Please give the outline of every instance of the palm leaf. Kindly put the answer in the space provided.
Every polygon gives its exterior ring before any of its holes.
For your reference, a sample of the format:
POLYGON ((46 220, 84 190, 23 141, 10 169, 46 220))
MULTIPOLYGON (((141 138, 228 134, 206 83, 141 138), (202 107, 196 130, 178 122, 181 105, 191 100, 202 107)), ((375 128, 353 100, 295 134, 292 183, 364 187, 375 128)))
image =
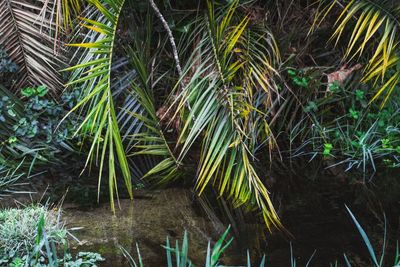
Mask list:
MULTIPOLYGON (((386 96, 381 104, 384 105, 396 86, 394 82, 400 80, 400 71, 396 68, 400 63, 397 54, 399 42, 400 18, 400 6, 396 1, 386 0, 353 0, 346 1, 343 10, 337 20, 336 27, 331 39, 336 39, 336 45, 342 37, 345 30, 355 17, 356 22, 351 33, 344 56, 345 59, 352 59, 366 53, 367 47, 373 45, 374 48, 365 69, 364 82, 372 81, 377 82, 379 78, 383 81, 388 78, 389 82, 383 82, 383 86, 378 91, 373 100, 377 99, 384 92, 386 92, 386 96), (388 72, 389 69, 394 69, 394 72, 388 72)), ((313 29, 333 10, 333 6, 339 1, 319 1, 323 4, 321 4, 312 28, 313 29)))
MULTIPOLYGON (((178 172, 178 168, 181 163, 177 161, 171 150, 168 142, 165 137, 157 116, 153 92, 153 88, 157 85, 157 81, 152 81, 150 74, 156 68, 149 63, 154 61, 159 57, 158 53, 152 56, 149 52, 149 46, 151 42, 151 20, 148 14, 147 18, 146 37, 145 42, 141 43, 136 41, 133 46, 128 49, 129 58, 133 67, 137 71, 137 76, 132 82, 130 94, 128 98, 129 102, 125 105, 120 114, 125 121, 129 122, 130 126, 126 133, 125 137, 129 142, 127 147, 129 151, 132 151, 128 156, 134 160, 141 156, 150 157, 155 159, 162 158, 155 165, 152 161, 151 167, 147 166, 147 170, 141 178, 148 180, 154 181, 159 184, 176 179, 180 176, 180 172, 178 172)), ((156 80, 160 81, 163 75, 156 80)))
POLYGON ((45 4, 41 1, 34 2, 25 0, 5 0, 0 2, 0 17, 2 18, 0 24, 0 45, 9 53, 10 57, 19 67, 19 74, 18 79, 14 85, 14 91, 28 85, 44 85, 53 90, 53 94, 63 87, 58 72, 59 67, 62 65, 62 60, 54 54, 52 47, 55 42, 60 42, 51 33, 55 33, 55 26, 51 16, 40 20, 39 15, 45 4))
POLYGON ((90 136, 92 144, 86 164, 86 166, 94 160, 99 161, 99 191, 102 178, 102 172, 105 166, 105 162, 108 161, 108 181, 111 205, 114 211, 114 192, 118 197, 117 182, 117 176, 116 165, 119 164, 125 184, 125 185, 132 199, 132 191, 131 174, 123 145, 115 109, 113 96, 111 88, 112 84, 111 76, 113 59, 113 54, 117 28, 120 14, 125 1, 123 0, 91 0, 90 2, 96 9, 98 13, 92 13, 91 17, 82 19, 83 26, 89 30, 82 43, 71 44, 68 46, 77 47, 84 53, 77 53, 76 56, 79 60, 78 64, 72 67, 65 69, 65 71, 71 71, 71 78, 67 86, 82 87, 82 96, 81 101, 69 112, 71 113, 79 110, 85 117, 84 121, 77 131, 90 136))
POLYGON ((178 168, 180 164, 174 156, 166 140, 157 118, 153 100, 146 90, 140 87, 133 85, 133 92, 135 93, 135 97, 144 109, 143 111, 144 115, 142 115, 135 113, 131 113, 131 115, 143 123, 144 129, 140 132, 132 135, 130 140, 134 141, 133 147, 135 148, 135 152, 131 156, 143 155, 150 156, 162 157, 163 159, 146 173, 142 178, 151 178, 158 177, 158 183, 161 183, 175 179, 179 176, 178 168))
POLYGON ((62 33, 68 33, 72 31, 74 26, 74 22, 79 14, 81 13, 83 8, 84 2, 83 0, 48 0, 43 2, 43 6, 41 9, 38 20, 42 22, 46 20, 47 17, 52 17, 55 25, 54 28, 54 32, 50 33, 54 36, 54 51, 57 52, 61 48, 60 46, 59 39, 67 37, 62 33))
POLYGON ((233 201, 236 206, 245 204, 250 207, 257 206, 262 213, 268 227, 273 226, 282 227, 269 197, 269 193, 255 169, 256 155, 264 144, 273 140, 273 136, 261 110, 268 107, 270 98, 277 92, 273 82, 273 77, 276 73, 272 66, 279 60, 279 52, 271 34, 263 27, 256 29, 250 28, 246 17, 241 18, 236 15, 237 0, 227 7, 216 10, 209 0, 209 13, 204 20, 196 36, 200 41, 192 55, 184 71, 188 82, 180 93, 176 105, 170 106, 179 106, 174 115, 185 114, 184 118, 185 122, 178 141, 179 152, 178 163, 184 159, 198 138, 202 136, 202 146, 198 171, 196 187, 199 193, 203 192, 207 185, 212 184, 218 188, 220 195, 227 194, 233 201), (264 135, 256 135, 262 130, 264 135), (263 140, 259 140, 258 136, 264 136, 263 140))

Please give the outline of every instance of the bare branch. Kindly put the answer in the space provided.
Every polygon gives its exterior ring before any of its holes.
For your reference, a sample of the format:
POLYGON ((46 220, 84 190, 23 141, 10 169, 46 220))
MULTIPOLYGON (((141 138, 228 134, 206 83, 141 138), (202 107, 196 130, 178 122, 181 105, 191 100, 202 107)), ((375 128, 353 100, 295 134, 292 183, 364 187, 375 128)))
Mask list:
POLYGON ((169 37, 169 40, 172 47, 174 59, 176 63, 176 68, 180 77, 182 77, 183 74, 179 58, 177 49, 174 38, 172 34, 172 32, 167 22, 161 13, 154 1, 155 0, 149 0, 149 2, 156 14, 162 23, 165 30, 166 30, 169 37))

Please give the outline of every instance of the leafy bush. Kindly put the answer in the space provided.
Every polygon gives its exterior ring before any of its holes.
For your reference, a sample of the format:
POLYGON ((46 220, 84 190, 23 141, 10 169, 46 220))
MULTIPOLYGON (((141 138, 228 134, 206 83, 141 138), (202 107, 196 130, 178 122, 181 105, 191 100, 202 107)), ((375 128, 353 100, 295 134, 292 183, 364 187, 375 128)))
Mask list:
POLYGON ((20 99, 5 88, 0 86, 0 175, 2 182, 0 185, 0 190, 5 190, 7 185, 11 185, 11 181, 16 182, 16 179, 11 179, 7 173, 14 173, 13 177, 27 177, 35 169, 32 167, 38 167, 45 162, 48 170, 48 163, 52 161, 57 162, 55 155, 61 152, 72 152, 74 149, 70 142, 76 126, 76 122, 71 118, 60 124, 60 122, 66 113, 66 109, 77 102, 77 92, 73 91, 64 95, 60 103, 58 103, 47 95, 48 90, 45 86, 33 87, 28 87, 21 90, 22 99, 20 99))
POLYGON ((48 90, 45 86, 40 86, 38 87, 28 87, 23 89, 20 93, 24 96, 23 100, 24 110, 23 116, 19 116, 17 123, 13 125, 13 129, 14 137, 19 138, 26 138, 30 140, 39 139, 37 138, 44 139, 46 143, 50 143, 61 144, 71 138, 74 130, 74 123, 69 120, 62 124, 59 124, 66 112, 64 108, 64 104, 69 106, 76 101, 74 92, 67 95, 62 99, 68 99, 68 103, 57 103, 53 100, 46 98, 48 90))

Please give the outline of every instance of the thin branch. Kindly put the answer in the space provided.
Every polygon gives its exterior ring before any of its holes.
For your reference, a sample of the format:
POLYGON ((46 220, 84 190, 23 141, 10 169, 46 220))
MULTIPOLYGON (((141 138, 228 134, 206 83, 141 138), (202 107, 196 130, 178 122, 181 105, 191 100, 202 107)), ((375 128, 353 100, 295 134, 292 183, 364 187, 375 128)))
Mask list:
POLYGON ((155 0, 149 0, 149 2, 155 12, 157 16, 160 20, 163 25, 164 29, 166 30, 169 37, 169 40, 172 47, 174 59, 176 63, 176 68, 180 77, 184 76, 183 75, 182 69, 181 67, 177 49, 175 41, 170 28, 167 22, 161 13, 154 1, 155 0))

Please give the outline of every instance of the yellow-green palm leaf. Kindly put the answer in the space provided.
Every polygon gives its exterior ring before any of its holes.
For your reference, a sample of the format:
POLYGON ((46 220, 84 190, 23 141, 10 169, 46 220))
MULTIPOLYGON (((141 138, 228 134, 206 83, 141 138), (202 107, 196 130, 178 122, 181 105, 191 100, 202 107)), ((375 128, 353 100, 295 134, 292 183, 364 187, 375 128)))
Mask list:
POLYGON ((120 13, 124 4, 124 0, 90 0, 89 2, 96 8, 97 12, 94 17, 82 19, 83 24, 89 31, 82 43, 69 44, 70 46, 79 48, 78 57, 80 63, 65 70, 71 72, 71 79, 67 85, 82 88, 82 99, 70 112, 79 111, 86 117, 77 131, 90 136, 92 144, 86 165, 96 160, 100 164, 99 191, 103 168, 108 164, 108 183, 112 209, 114 209, 114 192, 118 195, 117 184, 117 175, 116 166, 119 165, 127 190, 132 198, 132 188, 130 171, 122 142, 114 105, 114 101, 111 89, 111 70, 116 34, 120 13))
MULTIPOLYGON (((336 39, 336 43, 343 38, 343 34, 346 29, 351 29, 349 23, 354 23, 344 56, 347 59, 353 59, 358 56, 364 55, 372 48, 372 54, 369 55, 369 61, 365 68, 364 82, 384 80, 389 76, 389 81, 384 83, 374 98, 375 99, 385 92, 387 93, 382 104, 383 106, 393 90, 395 85, 394 81, 399 80, 400 76, 400 70, 396 70, 394 74, 387 71, 391 68, 400 64, 397 55, 399 47, 400 27, 400 4, 395 1, 387 0, 352 0, 350 1, 344 1, 344 7, 340 15, 337 20, 335 30, 332 35, 332 39, 336 39)), ((321 1, 320 12, 317 13, 316 20, 314 27, 319 24, 321 20, 325 18, 327 14, 333 10, 334 5, 342 1, 321 1)))

